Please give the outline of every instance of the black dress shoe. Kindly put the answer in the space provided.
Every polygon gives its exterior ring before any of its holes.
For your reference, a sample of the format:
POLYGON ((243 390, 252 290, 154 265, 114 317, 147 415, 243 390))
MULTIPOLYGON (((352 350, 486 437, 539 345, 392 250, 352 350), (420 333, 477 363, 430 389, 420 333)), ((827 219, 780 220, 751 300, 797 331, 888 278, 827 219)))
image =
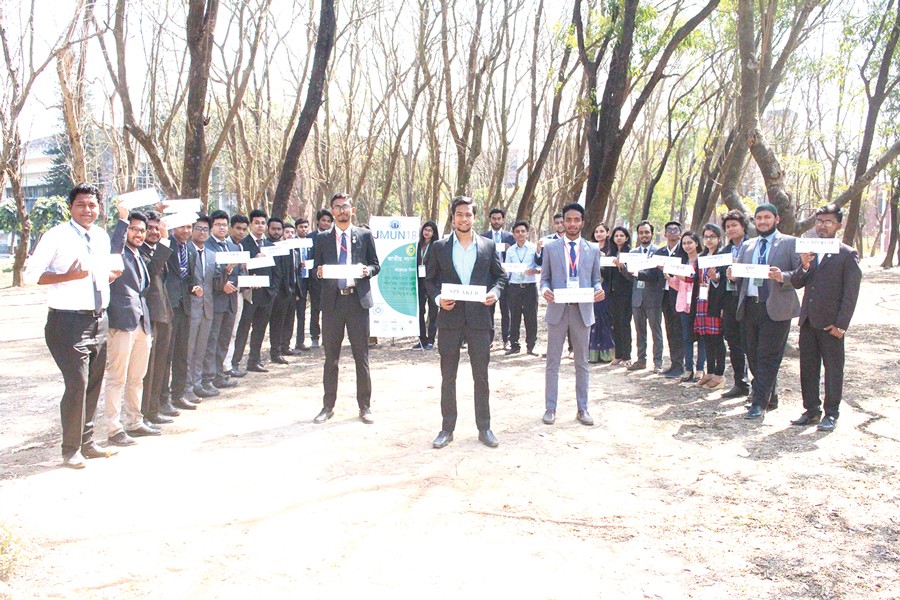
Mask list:
POLYGON ((551 425, 555 423, 555 411, 551 410, 546 410, 543 416, 542 421, 544 424, 551 425))
POLYGON ((374 421, 374 419, 370 409, 368 408, 364 408, 359 411, 359 418, 363 423, 368 424, 372 424, 374 421))
POLYGON ((271 358, 271 362, 284 365, 290 364, 290 363, 287 359, 280 355, 278 355, 271 358))
POLYGON ((147 427, 154 430, 161 431, 161 428, 162 429, 160 425, 154 424, 147 419, 145 417, 142 421, 142 424, 147 427))
POLYGON ((288 348, 282 351, 282 355, 292 356, 296 356, 300 354, 301 354, 300 350, 288 348))
POLYGON ((818 411, 805 411, 800 417, 790 422, 792 425, 799 426, 811 425, 819 423, 821 421, 822 413, 818 411))
POLYGON ((247 375, 247 371, 234 367, 224 373, 230 377, 241 378, 247 375))
POLYGON ((212 383, 213 386, 218 389, 227 389, 237 387, 238 383, 229 379, 215 379, 212 383))
POLYGON ((184 399, 179 398, 172 401, 172 405, 178 409, 187 410, 196 410, 197 405, 190 402, 184 399))
POLYGON ((101 448, 91 441, 90 443, 86 444, 81 447, 81 454, 85 459, 106 458, 115 455, 117 451, 109 449, 101 448))
POLYGON ((173 423, 174 421, 173 419, 163 416, 161 415, 157 415, 145 418, 144 421, 154 425, 160 425, 173 423))
POLYGON ((126 434, 132 437, 155 436, 161 435, 161 430, 153 428, 148 427, 142 424, 140 427, 130 430, 126 430, 126 434))
POLYGON ((441 430, 433 442, 433 448, 440 449, 446 447, 453 439, 453 432, 441 430))
POLYGON ((220 394, 219 390, 211 386, 209 387, 194 387, 193 392, 199 399, 208 398, 217 396, 220 394))
POLYGON ((479 435, 478 438, 480 442, 489 447, 493 448, 497 447, 499 443, 496 437, 490 429, 486 429, 488 430, 479 431, 479 435))
POLYGON ((744 416, 745 419, 758 419, 763 416, 764 412, 760 406, 753 404, 748 411, 744 416))
POLYGON ((533 348, 529 348, 527 351, 527 354, 533 356, 539 356, 539 355, 533 348))
POLYGON ((264 367, 261 363, 257 362, 257 363, 248 364, 247 372, 269 373, 269 370, 264 367))
POLYGON ((673 367, 661 373, 664 377, 671 378, 680 378, 684 375, 684 371, 685 370, 673 367))
POLYGON ((319 424, 323 423, 329 419, 332 418, 334 413, 332 409, 323 408, 318 415, 314 418, 313 422, 319 424))
POLYGON ((168 417, 176 417, 180 415, 180 412, 175 408, 171 402, 163 402, 165 403, 160 403, 159 414, 168 417))
POLYGON ((750 388, 738 385, 734 385, 731 389, 723 394, 721 397, 727 399, 734 398, 747 397, 750 393, 750 388))
POLYGON ((577 414, 577 420, 586 426, 594 426, 594 421, 590 414, 589 414, 587 410, 582 411, 580 409, 577 414))
POLYGON ((310 351, 311 347, 304 344, 300 344, 294 349, 299 351, 304 352, 310 351))
POLYGON ((313 338, 311 339, 310 348, 313 348, 311 349, 319 348, 320 346, 318 338, 313 338))
POLYGON ((516 345, 515 345, 506 350, 504 354, 508 356, 509 355, 518 354, 521 350, 520 346, 516 345))
POLYGON ((836 428, 836 424, 837 418, 830 415, 828 415, 823 418, 821 423, 818 425, 817 430, 819 431, 828 432, 832 431, 836 428))
POLYGON ((108 438, 108 443, 111 445, 123 447, 133 445, 137 442, 123 431, 119 431, 119 432, 108 438))

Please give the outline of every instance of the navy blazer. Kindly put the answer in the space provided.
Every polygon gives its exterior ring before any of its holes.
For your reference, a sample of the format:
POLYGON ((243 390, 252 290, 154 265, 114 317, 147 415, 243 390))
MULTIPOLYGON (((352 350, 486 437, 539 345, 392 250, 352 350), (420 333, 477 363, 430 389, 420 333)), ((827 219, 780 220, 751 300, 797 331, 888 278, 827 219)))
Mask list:
POLYGON ((845 330, 849 328, 858 298, 862 275, 856 250, 842 243, 838 254, 826 254, 818 264, 813 263, 808 271, 796 269, 790 277, 794 288, 805 288, 799 319, 800 326, 808 320, 812 328, 821 329, 831 325, 845 330))
POLYGON ((155 248, 150 246, 146 242, 138 249, 148 269, 150 277, 150 284, 144 295, 149 307, 151 321, 166 323, 171 323, 174 315, 169 298, 165 282, 167 271, 167 261, 172 252, 170 248, 160 243, 156 244, 155 248))
POLYGON ((180 274, 179 255, 176 241, 170 238, 170 247, 171 253, 168 257, 165 282, 170 303, 173 311, 180 311, 189 318, 191 314, 191 290, 195 286, 200 286, 201 282, 195 277, 195 266, 197 258, 197 254, 190 239, 185 243, 187 251, 188 272, 186 278, 181 278, 180 274))
MULTIPOLYGON (((509 277, 504 271, 493 240, 482 236, 473 236, 477 249, 477 255, 469 285, 484 285, 489 293, 493 291, 499 301, 509 277)), ((426 263, 426 277, 425 284, 429 297, 434 298, 440 295, 443 283, 462 284, 452 259, 452 245, 456 237, 452 236, 433 242, 426 263)), ((439 311, 437 323, 439 328, 459 328, 465 325, 477 329, 492 329, 494 324, 491 308, 479 302, 458 301, 450 311, 443 309, 439 311)))
MULTIPOLYGON (((502 229, 500 233, 501 237, 501 242, 506 244, 508 248, 516 243, 514 236, 509 232, 502 229)), ((490 229, 481 234, 482 237, 489 239, 493 241, 493 229, 490 229)), ((501 263, 506 261, 506 251, 498 253, 501 263)))
POLYGON ((149 273, 138 254, 130 249, 125 249, 127 229, 129 225, 127 221, 119 220, 111 237, 111 253, 122 255, 124 268, 122 274, 110 284, 110 299, 107 311, 110 329, 133 331, 140 325, 146 334, 151 334, 150 312, 144 293, 149 285, 149 273))
MULTIPOLYGON (((363 264, 369 267, 369 277, 356 279, 357 296, 362 307, 369 310, 374 304, 371 293, 370 279, 376 276, 380 270, 380 264, 376 251, 372 234, 366 229, 352 226, 347 229, 350 235, 351 254, 349 264, 363 264)), ((316 271, 320 265, 333 264, 338 264, 337 244, 338 228, 334 227, 327 232, 321 232, 316 236, 314 244, 315 250, 314 258, 316 271)), ((334 306, 338 292, 338 279, 320 279, 321 295, 320 306, 324 308, 334 306)))
MULTIPOLYGON (((273 267, 267 267, 248 271, 248 275, 267 276, 270 278, 270 287, 252 289, 252 301, 255 305, 259 303, 266 304, 272 302, 276 294, 276 290, 274 286, 274 271, 273 267)), ((258 245, 255 239, 249 233, 241 241, 241 250, 249 252, 251 259, 256 257, 260 253, 262 249, 269 246, 273 246, 273 243, 264 237, 258 245)))

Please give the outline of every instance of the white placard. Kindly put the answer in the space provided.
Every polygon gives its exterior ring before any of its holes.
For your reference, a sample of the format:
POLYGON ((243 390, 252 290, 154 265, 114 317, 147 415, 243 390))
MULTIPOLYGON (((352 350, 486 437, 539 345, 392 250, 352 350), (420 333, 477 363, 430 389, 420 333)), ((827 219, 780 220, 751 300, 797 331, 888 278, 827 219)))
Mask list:
POLYGON ((733 258, 730 252, 727 253, 703 256, 698 257, 698 265, 701 269, 705 269, 725 266, 729 266, 733 264, 733 258))
POLYGON ((648 261, 652 261, 655 266, 660 267, 664 267, 669 264, 682 264, 682 260, 680 256, 657 255, 653 255, 648 261))
POLYGON ((308 238, 302 238, 296 237, 286 240, 282 240, 275 243, 275 246, 278 246, 290 248, 311 248, 313 244, 313 240, 308 238))
POLYGON ((695 272, 692 265, 679 263, 677 264, 668 264, 663 267, 663 272, 668 274, 689 277, 693 276, 695 272))
POLYGON ((250 259, 250 253, 246 251, 239 251, 229 252, 221 251, 215 253, 215 260, 216 264, 246 264, 250 259))
POLYGON ((600 256, 600 267, 615 267, 616 256, 600 256))
POLYGON ((343 265, 341 264, 327 264, 323 266, 322 278, 327 279, 355 279, 364 277, 362 272, 364 265, 360 264, 343 265))
POLYGON ((269 276, 247 275, 240 275, 238 278, 238 288, 263 287, 270 287, 270 280, 269 276))
POLYGON ((448 283, 443 283, 441 287, 440 299, 463 301, 483 302, 486 298, 487 290, 486 286, 456 284, 448 283))
POLYGON ((264 251, 266 255, 271 257, 280 256, 286 256, 290 254, 292 249, 292 247, 275 245, 273 246, 266 247, 264 251))
POLYGON ((656 267, 655 261, 651 260, 647 260, 641 259, 637 260, 631 259, 627 264, 627 269, 630 273, 635 274, 642 270, 654 268, 656 267))
POLYGON ((740 278, 752 278, 769 279, 770 266, 765 264, 762 265, 756 264, 735 263, 731 265, 731 270, 732 276, 740 278))
POLYGON ((164 203, 164 213, 198 212, 202 212, 202 202, 198 197, 193 199, 167 200, 164 203))
POLYGON ((709 285, 700 285, 698 292, 698 300, 708 300, 709 294, 709 285))
POLYGON ((524 273, 531 267, 526 263, 502 263, 502 267, 505 272, 510 273, 524 273))
POLYGON ((155 188, 148 188, 143 190, 121 194, 117 198, 117 205, 121 205, 128 210, 132 210, 143 206, 156 205, 159 201, 159 196, 155 188))
POLYGON ((311 258, 306 260, 302 264, 301 268, 304 268, 308 270, 313 269, 315 266, 315 260, 311 258))
POLYGON ((107 263, 107 268, 111 271, 124 271, 124 265, 123 258, 122 254, 114 253, 115 254, 110 254, 107 263))
POLYGON ((840 252, 840 245, 841 241, 837 238, 797 238, 795 244, 795 249, 796 253, 836 254, 840 252))
POLYGON ((251 270, 268 267, 274 267, 275 263, 274 259, 270 256, 264 256, 266 255, 258 256, 247 261, 247 269, 251 270))
POLYGON ((196 212, 179 212, 165 216, 163 220, 166 228, 171 230, 186 225, 193 225, 197 220, 198 216, 196 212))
POLYGON ((502 253, 506 251, 507 249, 507 244, 505 243, 501 242, 495 244, 497 254, 498 253, 502 253))
POLYGON ((593 303, 594 289, 589 287, 581 287, 577 288, 559 288, 553 290, 554 298, 554 303, 593 303))

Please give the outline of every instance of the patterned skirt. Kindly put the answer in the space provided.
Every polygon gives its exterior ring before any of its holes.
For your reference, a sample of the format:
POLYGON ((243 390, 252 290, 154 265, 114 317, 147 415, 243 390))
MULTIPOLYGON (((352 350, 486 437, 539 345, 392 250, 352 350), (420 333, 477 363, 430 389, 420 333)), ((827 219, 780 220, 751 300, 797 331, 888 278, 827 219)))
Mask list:
POLYGON ((718 316, 712 316, 708 314, 708 300, 698 300, 694 322, 694 332, 698 335, 717 335, 722 334, 722 319, 718 316))

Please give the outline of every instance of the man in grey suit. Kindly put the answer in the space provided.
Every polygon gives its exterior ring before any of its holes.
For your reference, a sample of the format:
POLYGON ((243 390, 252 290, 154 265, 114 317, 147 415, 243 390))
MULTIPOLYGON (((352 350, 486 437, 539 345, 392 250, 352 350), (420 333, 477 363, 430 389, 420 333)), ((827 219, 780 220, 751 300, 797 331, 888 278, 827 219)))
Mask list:
MULTIPOLYGON (((647 368, 647 326, 649 322, 653 343, 653 362, 656 371, 661 371, 663 358, 662 305, 665 282, 665 277, 662 271, 655 267, 641 270, 635 275, 625 267, 619 267, 627 279, 633 280, 632 304, 632 313, 637 333, 637 360, 628 367, 629 372, 647 368)), ((638 245, 630 253, 651 257, 659 249, 651 242, 654 230, 653 225, 647 220, 639 222, 637 230, 638 245)))
POLYGON ((581 238, 584 210, 580 204, 572 203, 563 208, 565 236, 550 243, 544 248, 542 259, 541 288, 543 296, 548 303, 545 318, 548 325, 548 344, 545 377, 545 413, 542 420, 546 424, 554 424, 557 402, 560 364, 564 341, 568 333, 575 355, 576 381, 577 421, 590 427, 594 422, 588 411, 589 364, 588 357, 590 330, 595 321, 593 302, 602 301, 605 295, 601 284, 599 252, 581 238), (593 288, 592 302, 556 303, 554 291, 568 288, 593 288))
POLYGON ((451 203, 450 211, 455 230, 449 237, 433 242, 426 268, 425 284, 429 296, 434 298, 441 309, 438 315, 438 344, 442 376, 441 399, 442 428, 432 445, 439 450, 452 441, 457 418, 456 382, 462 342, 467 344, 474 383, 475 417, 481 443, 495 448, 499 443, 490 428, 490 421, 488 367, 493 326, 493 319, 490 308, 498 301, 508 279, 502 267, 493 240, 473 234, 472 227, 475 217, 475 208, 471 198, 457 197, 451 203), (484 286, 487 291, 483 301, 458 301, 441 297, 444 284, 484 286))
MULTIPOLYGON (((213 291, 213 303, 214 313, 203 365, 202 389, 221 389, 234 387, 238 384, 228 377, 223 365, 231 340, 238 308, 238 296, 237 277, 242 274, 242 264, 216 264, 213 291)), ((205 245, 206 249, 214 255, 218 252, 238 252, 242 249, 229 238, 229 215, 220 209, 210 214, 211 234, 205 245)))
POLYGON ((190 400, 196 402, 195 398, 206 398, 218 395, 219 391, 211 387, 204 388, 202 380, 203 365, 209 340, 214 313, 214 301, 213 284, 215 276, 215 253, 207 250, 205 243, 209 237, 211 221, 208 216, 200 215, 193 226, 191 243, 196 251, 194 270, 201 290, 190 299, 191 316, 188 343, 188 381, 185 391, 185 397, 190 400))
POLYGON ((800 258, 795 251, 796 238, 779 233, 776 228, 780 220, 777 207, 771 204, 761 204, 755 211, 755 225, 759 236, 745 243, 736 262, 769 266, 769 276, 765 279, 744 278, 734 279, 730 267, 727 272, 728 279, 739 281, 739 296, 736 316, 741 323, 749 367, 753 377, 752 384, 751 405, 744 418, 756 419, 777 407, 777 376, 784 353, 792 318, 800 315, 800 302, 791 280, 792 273, 800 267, 800 258))

